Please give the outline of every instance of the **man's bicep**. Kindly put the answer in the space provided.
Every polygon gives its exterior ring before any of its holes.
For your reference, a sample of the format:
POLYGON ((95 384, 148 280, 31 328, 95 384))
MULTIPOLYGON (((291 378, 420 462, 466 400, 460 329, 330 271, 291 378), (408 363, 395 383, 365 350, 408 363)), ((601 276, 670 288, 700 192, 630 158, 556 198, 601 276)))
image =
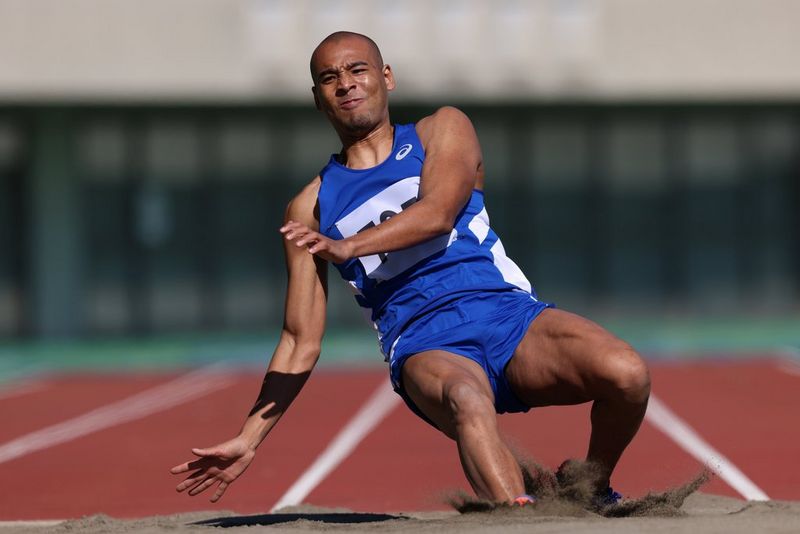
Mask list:
POLYGON ((317 344, 321 341, 324 332, 327 297, 327 262, 308 253, 305 248, 297 248, 290 242, 285 243, 288 279, 285 305, 284 330, 295 338, 297 342, 317 344))
POLYGON ((420 133, 426 152, 426 163, 429 156, 437 158, 458 158, 473 169, 481 162, 481 153, 476 131, 467 115, 456 108, 450 107, 444 107, 431 116, 426 118, 420 133))
POLYGON ((426 156, 421 179, 421 197, 432 196, 437 203, 442 203, 451 213, 456 214, 468 200, 472 190, 476 185, 482 161, 480 146, 474 129, 468 117, 455 108, 444 108, 428 119, 422 133, 426 156))
MULTIPOLYGON (((306 247, 296 247, 290 240, 283 240, 288 279, 285 306, 284 330, 300 341, 320 343, 324 330, 327 295, 327 262, 307 252, 306 247)), ((287 207, 285 215, 285 222, 292 220, 306 225, 314 229, 319 228, 315 215, 319 178, 317 178, 298 195, 287 207)))

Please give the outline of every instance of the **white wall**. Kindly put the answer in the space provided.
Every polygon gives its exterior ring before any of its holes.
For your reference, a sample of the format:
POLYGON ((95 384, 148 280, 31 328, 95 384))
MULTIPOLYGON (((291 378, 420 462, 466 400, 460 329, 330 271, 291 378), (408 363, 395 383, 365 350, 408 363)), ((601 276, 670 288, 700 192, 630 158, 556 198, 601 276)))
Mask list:
POLYGON ((378 42, 400 81, 395 99, 420 100, 433 98, 513 100, 588 99, 798 98, 800 89, 800 1, 789 0, 473 0, 227 0, 0 0, 0 99, 7 101, 66 100, 176 100, 309 101, 308 57, 318 41, 333 30, 348 29, 368 33, 378 42))

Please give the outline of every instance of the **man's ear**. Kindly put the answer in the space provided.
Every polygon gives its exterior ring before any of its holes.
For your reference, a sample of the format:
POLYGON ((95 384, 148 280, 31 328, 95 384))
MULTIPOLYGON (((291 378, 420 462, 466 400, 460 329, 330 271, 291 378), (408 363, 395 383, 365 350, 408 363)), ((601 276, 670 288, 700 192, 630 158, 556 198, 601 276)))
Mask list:
POLYGON ((311 88, 314 99, 315 106, 317 110, 321 110, 321 108, 318 95, 316 86, 312 86, 312 88, 311 88))
POLYGON ((383 75, 387 90, 390 91, 394 90, 396 86, 396 82, 390 65, 386 64, 383 68, 383 75))

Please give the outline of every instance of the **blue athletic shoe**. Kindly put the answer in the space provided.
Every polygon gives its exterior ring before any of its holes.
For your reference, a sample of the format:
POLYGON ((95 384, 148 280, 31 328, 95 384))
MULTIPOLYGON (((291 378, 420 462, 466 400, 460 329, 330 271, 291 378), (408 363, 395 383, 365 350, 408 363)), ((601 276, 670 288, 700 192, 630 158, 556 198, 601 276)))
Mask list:
POLYGON ((597 508, 605 508, 605 507, 617 504, 622 499, 622 495, 614 490, 609 486, 605 490, 601 490, 594 498, 594 503, 597 508))

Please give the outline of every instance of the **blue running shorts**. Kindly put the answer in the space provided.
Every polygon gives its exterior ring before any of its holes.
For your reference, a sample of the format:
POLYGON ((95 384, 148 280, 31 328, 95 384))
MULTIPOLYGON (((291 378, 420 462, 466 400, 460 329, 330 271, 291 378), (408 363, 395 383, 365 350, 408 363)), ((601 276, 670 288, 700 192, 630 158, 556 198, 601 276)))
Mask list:
POLYGON ((431 350, 441 350, 463 356, 477 362, 485 371, 495 397, 495 408, 497 413, 516 412, 526 412, 530 409, 520 401, 512 391, 505 377, 505 368, 532 321, 545 309, 554 305, 536 300, 528 292, 510 290, 506 291, 490 291, 470 293, 416 317, 403 331, 395 342, 390 354, 390 376, 394 390, 401 396, 412 411, 429 423, 434 424, 414 404, 405 392, 402 385, 402 367, 407 359, 418 353, 431 350))

